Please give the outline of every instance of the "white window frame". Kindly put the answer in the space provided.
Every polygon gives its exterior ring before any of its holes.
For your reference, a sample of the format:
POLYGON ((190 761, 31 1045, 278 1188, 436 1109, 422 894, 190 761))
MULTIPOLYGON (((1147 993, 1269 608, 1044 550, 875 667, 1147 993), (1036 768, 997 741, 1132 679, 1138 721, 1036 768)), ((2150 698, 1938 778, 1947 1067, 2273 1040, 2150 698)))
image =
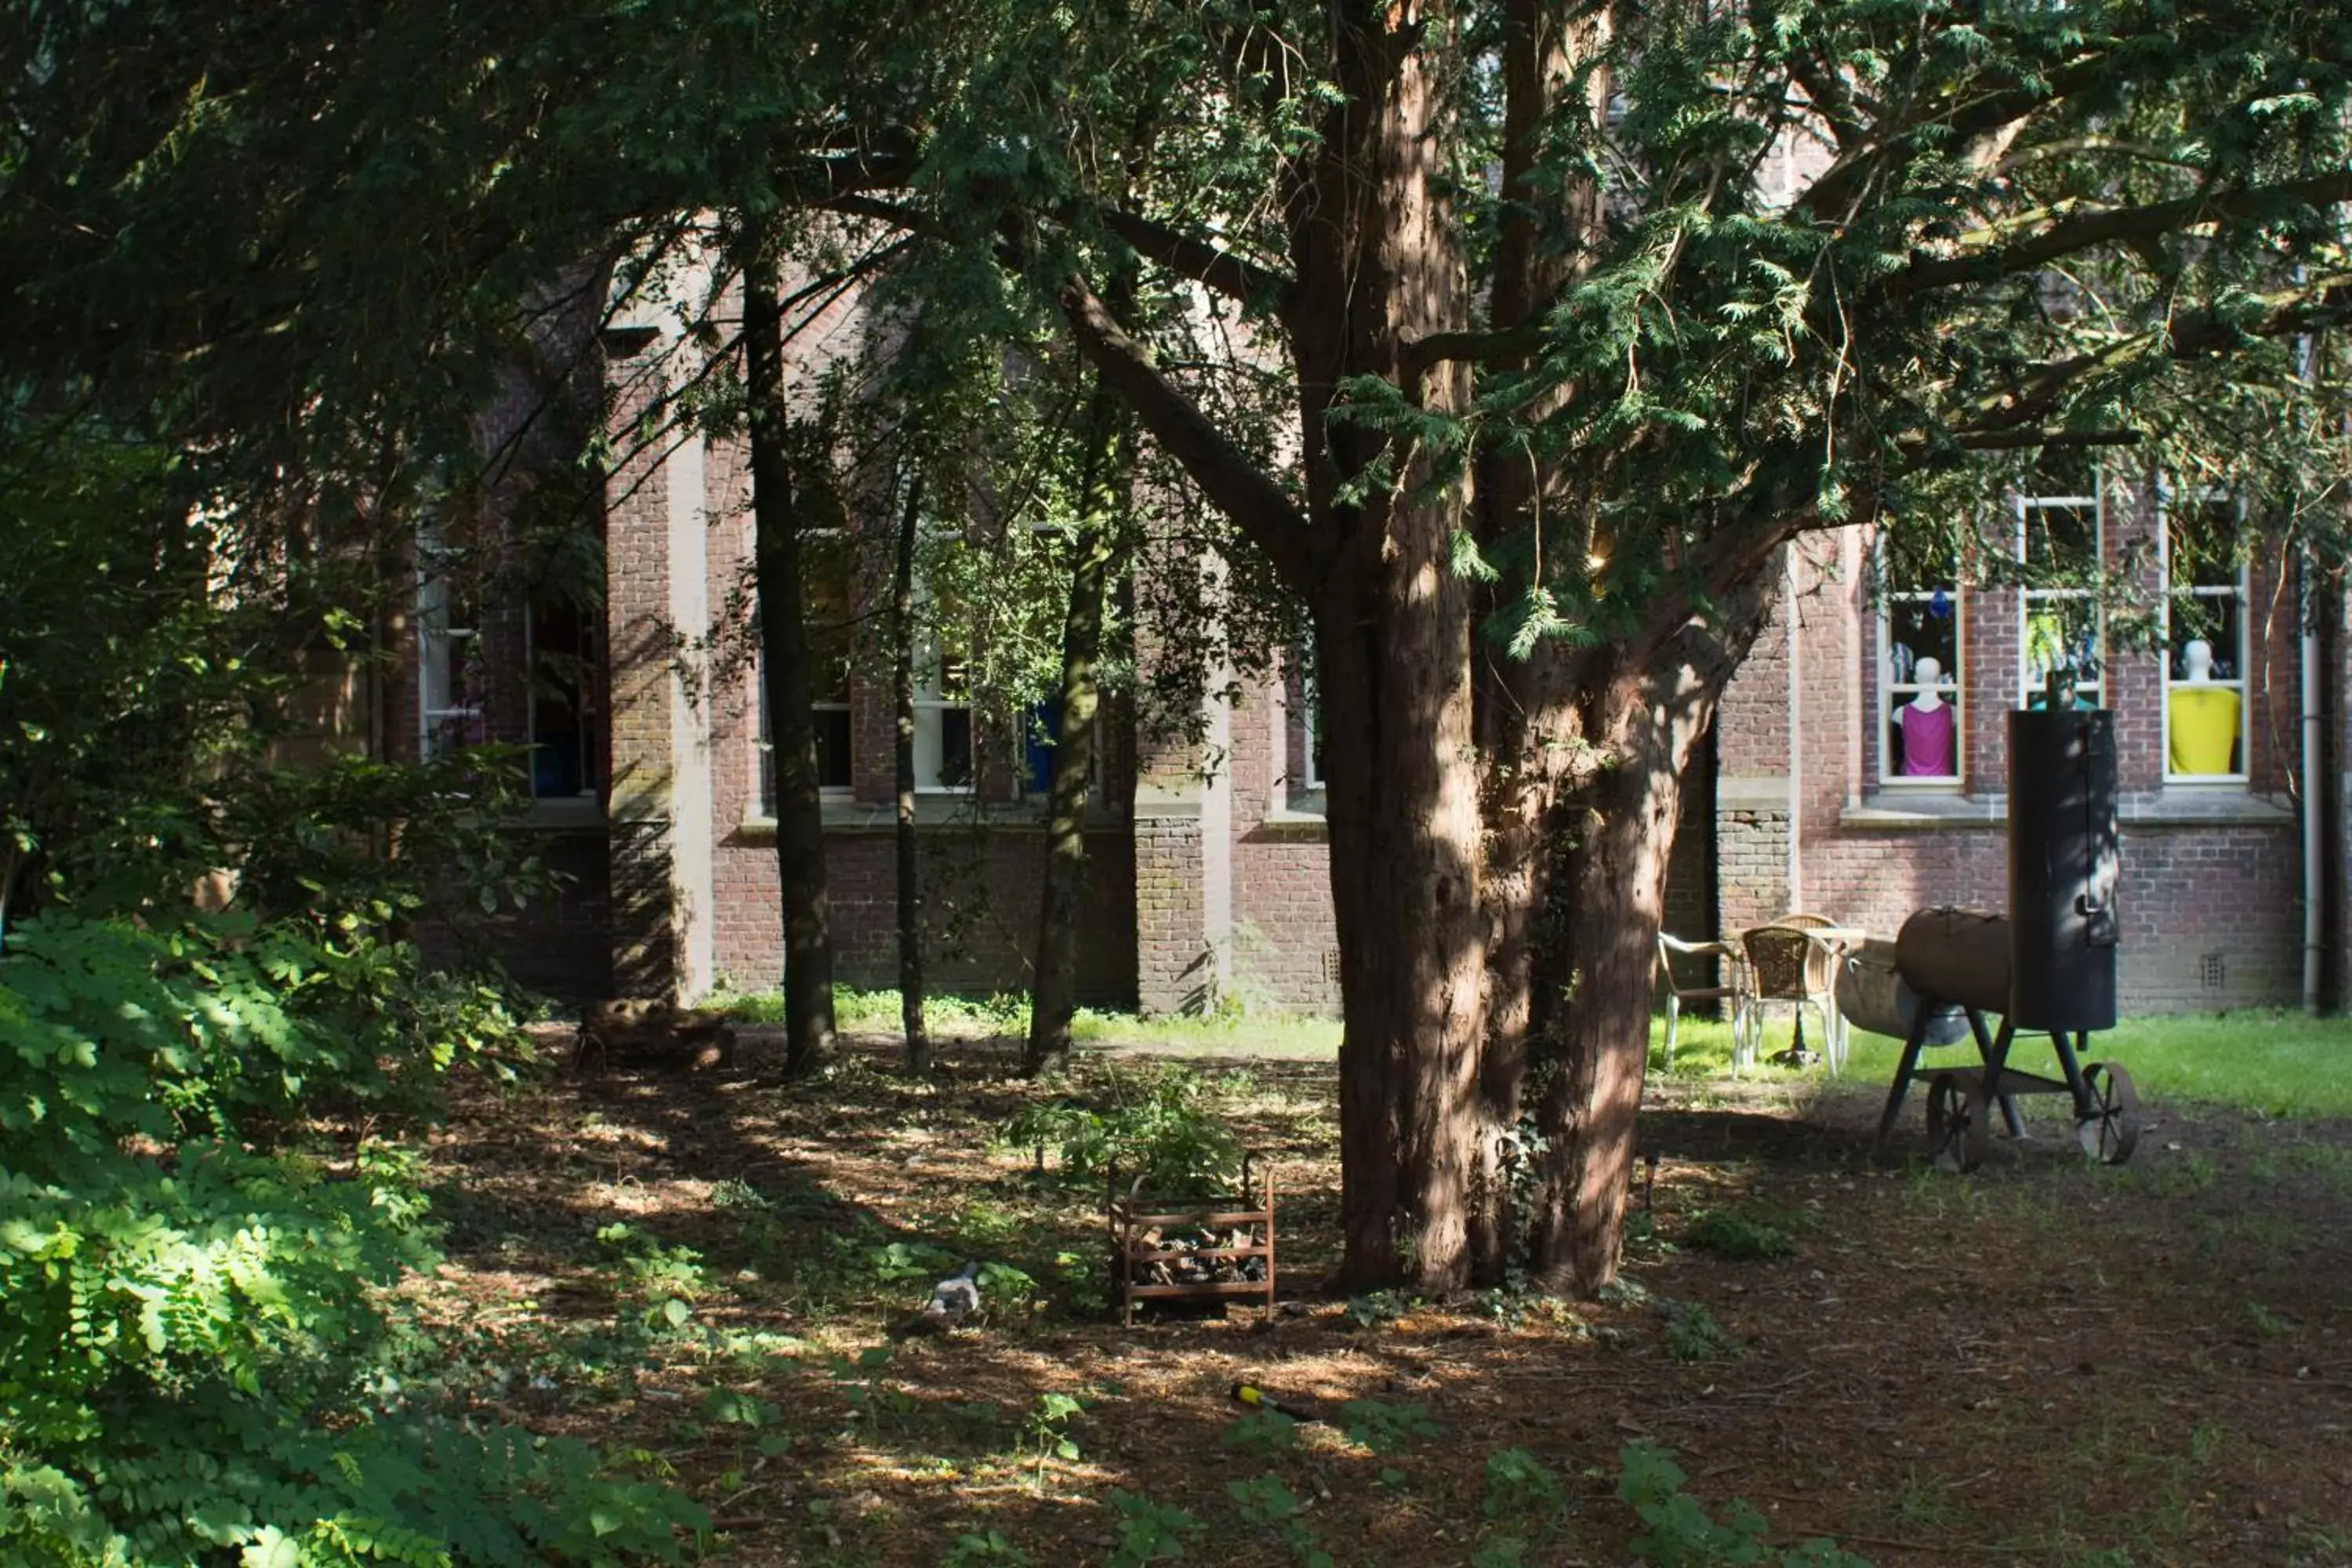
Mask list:
POLYGON ((2171 518, 2174 503, 2200 507, 2218 500, 2234 507, 2242 531, 2244 502, 2219 488, 2204 487, 2179 493, 2159 490, 2158 550, 2163 580, 2164 635, 2161 660, 2163 677, 2159 740, 2166 784, 2243 784, 2250 781, 2251 722, 2251 691, 2247 671, 2251 658, 2250 584, 2247 562, 2236 561, 2233 584, 2176 588, 2172 581, 2170 554, 2171 518), (2238 692, 2237 770, 2221 773, 2185 773, 2173 771, 2170 744, 2172 694, 2177 686, 2191 684, 2175 678, 2172 615, 2177 597, 2235 599, 2237 646, 2231 650, 2234 676, 2226 679, 2215 678, 2200 685, 2238 692))
POLYGON ((1320 726, 1320 710, 1319 696, 1310 652, 1301 664, 1301 684, 1302 753, 1299 771, 1302 790, 1311 795, 1325 791, 1326 782, 1320 768, 1318 742, 1320 726))
MULTIPOLYGON (((772 742, 765 679, 763 642, 755 643, 750 666, 753 684, 752 707, 755 721, 751 762, 751 820, 762 823, 774 822, 776 776, 772 763, 772 742)), ((855 798, 856 730, 854 715, 850 720, 848 762, 851 783, 819 785, 820 799, 845 800, 855 798)), ((852 700, 814 700, 811 704, 812 716, 827 712, 854 713, 852 700)), ((746 560, 756 560, 756 523, 747 522, 746 560)), ((846 534, 843 529, 811 530, 810 537, 831 538, 846 534)), ((854 565, 846 585, 854 585, 854 565)))
POLYGON ((1946 670, 1937 689, 1945 692, 1954 718, 1954 771, 1948 774, 1921 775, 1898 773, 1891 771, 1898 695, 1915 696, 1923 689, 1916 682, 1893 679, 1893 607, 1899 603, 1930 603, 1936 588, 1897 590, 1886 586, 1876 610, 1876 655, 1880 683, 1875 723, 1878 727, 1878 784, 1881 788, 1942 793, 1957 792, 1966 781, 1968 733, 1967 684, 1963 679, 1968 647, 1967 598, 1955 564, 1949 586, 1952 608, 1954 663, 1961 668, 1946 670))
MULTIPOLYGON (((976 711, 968 686, 961 699, 947 694, 946 665, 935 629, 927 625, 917 649, 913 704, 916 791, 919 795, 969 795, 977 791, 980 764, 976 711), (945 759, 946 715, 960 710, 966 715, 969 777, 960 785, 938 782, 938 769, 945 759), (924 766, 927 744, 932 757, 930 768, 924 766)), ((929 605, 929 595, 919 584, 917 592, 919 606, 929 605)))
POLYGON ((2093 651, 2098 672, 2087 681, 2078 675, 2073 686, 2078 700, 2088 694, 2095 708, 2104 706, 2106 658, 2106 625, 2098 585, 2105 574, 2104 474, 2095 471, 2089 494, 2030 496, 2020 492, 2014 499, 2014 554, 2021 566, 2026 563, 2031 525, 2037 511, 2090 508, 2096 574, 2094 586, 2084 588, 2036 588, 2021 585, 2017 640, 2019 708, 2029 708, 2044 685, 2033 670, 2031 633, 2036 605, 2089 603, 2093 619, 2093 651))
POLYGON ((418 730, 419 758, 431 760, 462 745, 477 744, 486 738, 486 710, 480 702, 459 702, 458 675, 468 655, 479 647, 479 627, 453 626, 450 619, 450 587, 446 573, 435 570, 434 558, 443 553, 436 542, 427 535, 419 538, 416 595, 418 730), (457 738, 470 731, 472 739, 457 738))

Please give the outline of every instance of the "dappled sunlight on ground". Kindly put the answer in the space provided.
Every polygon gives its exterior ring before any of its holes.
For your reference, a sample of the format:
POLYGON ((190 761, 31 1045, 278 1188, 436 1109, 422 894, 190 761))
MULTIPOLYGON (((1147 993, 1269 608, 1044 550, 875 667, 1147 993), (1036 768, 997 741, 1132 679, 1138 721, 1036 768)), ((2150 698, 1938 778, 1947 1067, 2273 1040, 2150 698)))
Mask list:
POLYGON ((861 1040, 824 1081, 773 1080, 774 1041, 754 1034, 736 1077, 612 1077, 466 1096, 431 1151, 452 1262, 417 1291, 480 1366, 481 1402, 531 1425, 639 1450, 712 1507, 737 1563, 936 1564, 971 1534, 962 1562, 1010 1562, 986 1532, 1042 1564, 1105 1563, 1142 1510, 1184 1510, 1199 1526, 1187 1556, 1244 1567, 1300 1563, 1307 1541, 1345 1563, 1465 1563, 1510 1534, 1532 1563, 1622 1563, 1638 1524, 1614 1494, 1621 1449, 1648 1440, 1676 1451, 1692 1496, 1717 1513, 1745 1497, 1782 1542, 1828 1533, 1879 1563, 2352 1562, 2352 1134, 2343 1126, 2155 1108, 2138 1161, 2125 1170, 2086 1168, 2049 1108, 1973 1177, 1869 1157, 1881 1086, 1859 1075, 1654 1080, 1640 1141, 1659 1160, 1654 1186, 1638 1165, 1625 1294, 1577 1305, 1503 1290, 1438 1303, 1316 1295, 1336 1257, 1337 1191, 1328 1059, 1194 1062, 1213 1114, 1280 1163, 1282 1312, 1117 1328, 1101 1312, 1107 1276, 1099 1184, 1055 1181, 1054 1153, 992 1142, 1024 1107, 1057 1095, 1113 1106, 1165 1063, 1085 1061, 1066 1087, 1013 1079, 1009 1042, 952 1041, 933 1081, 898 1079, 878 1039, 861 1040), (1403 1426, 1380 1453, 1332 1425, 1300 1427, 1285 1451, 1235 1423, 1237 1377, 1330 1413, 1362 1399, 1403 1426), (992 1288, 979 1321, 950 1336, 894 1338, 939 1276, 967 1257, 1013 1265, 1037 1285, 992 1288), (1523 1449, 1558 1479, 1558 1504, 1528 1505, 1489 1475, 1490 1458, 1523 1449), (1248 1514, 1228 1486, 1271 1473, 1304 1509, 1283 1521, 1248 1514))

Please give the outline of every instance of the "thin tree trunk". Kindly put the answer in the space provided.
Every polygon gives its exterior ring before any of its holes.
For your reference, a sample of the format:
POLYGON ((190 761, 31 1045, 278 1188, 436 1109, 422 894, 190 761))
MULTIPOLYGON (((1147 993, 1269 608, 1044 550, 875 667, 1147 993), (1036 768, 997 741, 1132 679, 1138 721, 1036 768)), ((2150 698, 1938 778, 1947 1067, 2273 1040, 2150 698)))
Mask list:
POLYGON ((804 1073, 824 1060, 835 1045, 830 919, 813 696, 814 674, 806 630, 800 539, 783 377, 783 336, 778 263, 764 247, 744 267, 744 331, 755 543, 754 568, 774 772, 777 850, 785 942, 786 1070, 804 1073))
POLYGON ((925 1022, 919 858, 916 815, 914 660, 916 634, 913 574, 923 482, 919 471, 911 478, 896 541, 893 593, 897 910, 899 985, 908 1071, 926 1073, 931 1066, 931 1047, 925 1022))
POLYGON ((1086 882, 1085 818, 1095 765, 1095 736, 1105 612, 1111 586, 1123 569, 1126 539, 1118 504, 1129 453, 1126 425, 1115 396, 1098 387, 1089 403, 1078 521, 1071 545, 1071 577, 1065 627, 1054 763, 1046 826, 1046 852, 1029 1029, 1023 1069, 1032 1077, 1066 1063, 1072 1049, 1079 923, 1086 882))

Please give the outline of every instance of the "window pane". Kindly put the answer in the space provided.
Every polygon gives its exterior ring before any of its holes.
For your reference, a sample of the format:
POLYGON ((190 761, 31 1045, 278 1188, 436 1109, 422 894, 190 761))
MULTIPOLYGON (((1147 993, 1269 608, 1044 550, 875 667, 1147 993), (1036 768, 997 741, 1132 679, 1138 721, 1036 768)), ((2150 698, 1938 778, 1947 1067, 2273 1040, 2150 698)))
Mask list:
POLYGON ((1958 778, 1958 677, 1962 667, 1958 590, 1954 583, 1914 583, 1891 591, 1885 606, 1880 707, 1883 778, 1952 780, 1958 778))
POLYGON ((971 784, 973 769, 971 714, 968 707, 919 706, 915 715, 914 741, 916 782, 919 789, 962 789, 971 784))
POLYGON ((1958 669, 1957 595, 1951 588, 1938 588, 1927 594, 1900 596, 1888 606, 1889 649, 1895 682, 1904 685, 1914 681, 1918 660, 1931 658, 1937 660, 1944 679, 1951 679, 1958 669))
POLYGON ((541 797, 573 796, 593 793, 598 783, 593 707, 593 645, 586 616, 574 605, 537 602, 530 608, 531 688, 530 697, 532 792, 541 797))
POLYGON ((814 713, 816 739, 818 782, 822 789, 846 789, 852 787, 851 761, 851 712, 845 706, 817 708, 814 713))
POLYGON ((2191 593, 2172 595, 2169 605, 2169 672, 2175 680, 2193 679, 2189 647, 2191 642, 2204 642, 2211 662, 2204 678, 2224 681, 2240 680, 2244 673, 2240 667, 2243 646, 2244 613, 2242 596, 2234 591, 2219 594, 2191 593))
POLYGON ((2085 580, 2098 571, 2098 509, 2095 502, 2028 502, 2023 508, 2023 558, 2030 568, 2027 579, 2037 585, 2085 580))
POLYGON ((2176 502, 2168 511, 2167 568, 2170 586, 2176 590, 2193 587, 2236 588, 2240 574, 2239 550, 2240 513, 2235 502, 2225 498, 2176 502))
POLYGON ((803 538, 802 558, 807 635, 812 663, 812 700, 820 703, 845 703, 850 700, 851 669, 855 652, 852 546, 845 533, 829 531, 803 538))

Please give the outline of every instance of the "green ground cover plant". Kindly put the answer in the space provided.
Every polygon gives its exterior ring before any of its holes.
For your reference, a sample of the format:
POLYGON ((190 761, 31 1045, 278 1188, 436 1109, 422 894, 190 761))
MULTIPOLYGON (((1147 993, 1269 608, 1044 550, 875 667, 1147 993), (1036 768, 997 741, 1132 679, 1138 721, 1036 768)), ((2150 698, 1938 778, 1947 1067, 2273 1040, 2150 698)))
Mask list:
MULTIPOLYGON (((383 1104, 394 1086, 446 1062, 446 1039, 421 1043, 422 1062, 393 1055, 398 1035, 375 1026, 390 976, 415 979, 415 956, 351 932, 322 942, 294 923, 192 922, 174 931, 59 911, 16 925, 0 963, 0 1560, 26 1568, 121 1568, 233 1562, 242 1568, 678 1561, 707 1516, 669 1487, 614 1470, 587 1445, 462 1418, 435 1383, 437 1353, 386 1291, 439 1258, 411 1152, 394 1142, 314 1137, 303 1116, 320 1099, 383 1104)), ((459 1034, 485 1041, 502 1033, 495 1008, 479 1008, 459 1034)))

